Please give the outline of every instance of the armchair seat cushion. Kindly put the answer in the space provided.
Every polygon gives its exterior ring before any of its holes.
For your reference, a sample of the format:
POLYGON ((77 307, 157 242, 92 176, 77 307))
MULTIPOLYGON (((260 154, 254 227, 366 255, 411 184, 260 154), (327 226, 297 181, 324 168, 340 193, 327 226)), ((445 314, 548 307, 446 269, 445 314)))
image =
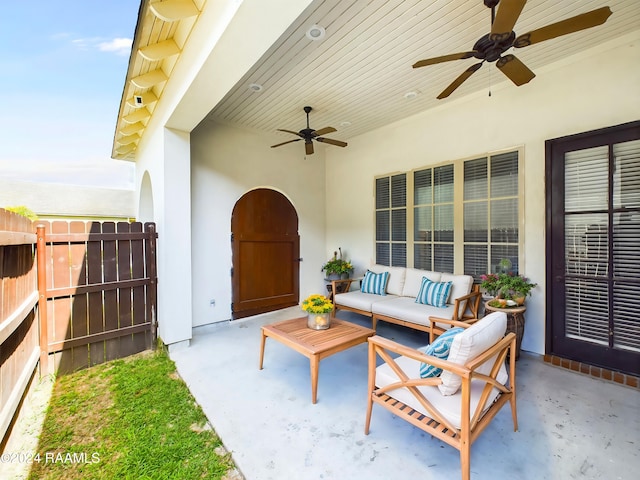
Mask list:
MULTIPOLYGON (((422 386, 418 388, 428 401, 450 422, 457 428, 461 428, 461 409, 462 403, 460 390, 454 395, 443 396, 437 386, 422 386)), ((386 392, 390 396, 427 416, 431 416, 412 393, 405 388, 399 388, 386 392)), ((385 363, 376 368, 376 376, 375 385, 379 388, 398 382, 398 377, 387 363, 385 363)), ((396 362, 410 378, 420 378, 420 361, 402 356, 396 358, 396 362)), ((470 411, 472 417, 478 407, 483 388, 487 383, 474 379, 471 383, 471 392, 470 411)), ((494 387, 491 392, 490 399, 486 404, 490 406, 500 392, 494 387)))

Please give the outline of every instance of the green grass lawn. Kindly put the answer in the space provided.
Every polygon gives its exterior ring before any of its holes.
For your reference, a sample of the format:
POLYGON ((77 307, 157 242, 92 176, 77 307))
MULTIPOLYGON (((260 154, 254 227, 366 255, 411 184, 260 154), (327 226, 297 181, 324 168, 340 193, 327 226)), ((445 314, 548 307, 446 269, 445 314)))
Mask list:
POLYGON ((158 350, 107 363, 57 378, 29 478, 38 479, 221 479, 234 466, 229 454, 225 453, 220 440, 210 427, 203 412, 176 371, 175 365, 162 350, 158 350))

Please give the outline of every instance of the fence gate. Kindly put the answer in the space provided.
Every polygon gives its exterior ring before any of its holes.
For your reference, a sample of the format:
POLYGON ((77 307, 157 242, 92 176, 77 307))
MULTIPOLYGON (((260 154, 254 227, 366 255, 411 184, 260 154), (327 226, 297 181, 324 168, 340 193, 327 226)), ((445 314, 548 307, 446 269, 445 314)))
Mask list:
POLYGON ((41 358, 43 372, 65 373, 130 355, 151 348, 156 340, 156 235, 154 223, 55 221, 37 223, 37 252, 41 350, 46 353, 41 358))

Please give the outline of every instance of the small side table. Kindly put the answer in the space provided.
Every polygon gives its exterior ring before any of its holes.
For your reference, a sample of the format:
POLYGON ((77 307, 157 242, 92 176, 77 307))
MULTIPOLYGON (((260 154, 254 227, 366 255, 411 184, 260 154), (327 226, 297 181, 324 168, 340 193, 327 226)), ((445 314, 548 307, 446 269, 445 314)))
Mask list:
POLYGON ((524 334, 525 322, 524 314, 526 310, 525 306, 508 307, 504 308, 494 307, 490 306, 488 301, 484 303, 485 314, 496 312, 504 312, 507 316, 507 332, 512 332, 516 334, 516 360, 519 359, 522 339, 524 334))

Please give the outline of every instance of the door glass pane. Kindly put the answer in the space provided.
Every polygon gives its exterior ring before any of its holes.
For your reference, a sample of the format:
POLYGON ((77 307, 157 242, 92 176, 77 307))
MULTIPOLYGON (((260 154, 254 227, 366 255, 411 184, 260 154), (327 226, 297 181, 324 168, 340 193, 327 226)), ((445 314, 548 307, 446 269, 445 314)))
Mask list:
POLYGON ((567 274, 581 275, 606 276, 608 272, 608 265, 607 252, 608 248, 607 229, 607 214, 574 214, 565 216, 565 266, 567 274))
POLYGON ((589 210, 606 210, 608 206, 608 178, 609 174, 608 163, 608 146, 603 146, 582 150, 568 152, 565 157, 565 211, 569 212, 589 210))
POLYGON ((566 313, 565 326, 565 333, 567 337, 602 345, 608 345, 609 322, 608 311, 609 300, 607 283, 593 279, 575 278, 567 278, 565 285, 565 309, 566 313))
POLYGON ((613 150, 615 164, 613 177, 614 181, 613 188, 614 208, 640 208, 640 140, 635 140, 614 145, 613 150))

